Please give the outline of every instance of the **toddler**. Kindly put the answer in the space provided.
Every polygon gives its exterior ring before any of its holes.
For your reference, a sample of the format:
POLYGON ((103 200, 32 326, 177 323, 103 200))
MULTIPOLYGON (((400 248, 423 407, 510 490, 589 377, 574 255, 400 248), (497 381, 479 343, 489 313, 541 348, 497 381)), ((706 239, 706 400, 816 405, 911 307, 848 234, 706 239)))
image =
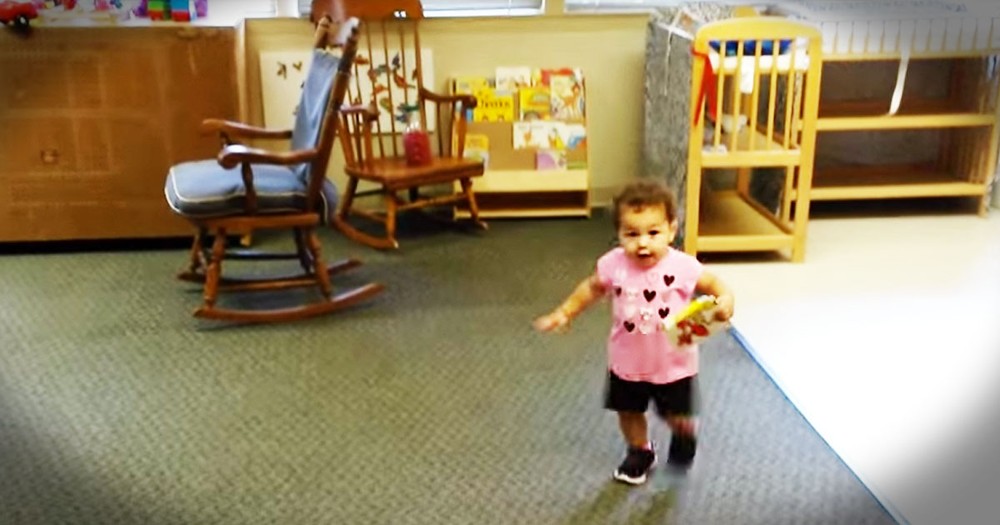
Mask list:
POLYGON ((608 341, 608 367, 605 407, 617 413, 621 432, 627 445, 626 457, 613 473, 615 480, 634 485, 643 484, 656 462, 656 450, 648 438, 646 411, 651 400, 658 414, 668 425, 672 433, 667 463, 683 469, 690 466, 695 456, 696 440, 695 404, 698 350, 696 345, 673 347, 662 327, 665 317, 684 309, 697 292, 716 296, 716 320, 727 322, 734 312, 734 298, 729 288, 694 257, 671 247, 677 231, 675 198, 669 189, 657 182, 640 181, 628 185, 614 200, 614 223, 619 244, 598 259, 595 272, 583 280, 555 310, 535 320, 534 327, 541 331, 565 330, 577 315, 606 295, 612 300, 612 325, 608 341))

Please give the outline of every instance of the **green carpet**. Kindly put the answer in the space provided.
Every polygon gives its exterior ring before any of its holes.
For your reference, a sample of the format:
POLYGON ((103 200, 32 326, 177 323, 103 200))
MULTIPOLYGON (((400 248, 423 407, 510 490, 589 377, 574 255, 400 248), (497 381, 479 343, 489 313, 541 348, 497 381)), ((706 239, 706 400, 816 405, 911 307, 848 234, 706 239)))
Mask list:
MULTIPOLYGON (((533 333, 530 320, 555 305, 591 268, 613 237, 606 215, 589 220, 492 221, 490 231, 477 234, 421 222, 420 216, 405 217, 399 253, 381 253, 351 244, 325 230, 327 255, 358 255, 367 263, 336 283, 343 287, 377 279, 388 290, 364 306, 325 317, 285 325, 233 326, 195 320, 188 315, 201 299, 198 288, 172 279, 186 258, 183 248, 10 255, 0 257, 0 524, 484 524, 655 523, 824 524, 893 523, 887 514, 729 334, 722 335, 703 347, 701 443, 695 465, 687 477, 659 469, 647 485, 631 489, 609 481, 623 451, 613 415, 600 408, 608 311, 599 306, 578 319, 571 333, 559 336, 533 333)), ((653 436, 664 448, 670 434, 657 425, 653 436)), ((279 243, 261 235, 259 243, 279 243)), ((278 304, 282 295, 263 299, 278 304)))

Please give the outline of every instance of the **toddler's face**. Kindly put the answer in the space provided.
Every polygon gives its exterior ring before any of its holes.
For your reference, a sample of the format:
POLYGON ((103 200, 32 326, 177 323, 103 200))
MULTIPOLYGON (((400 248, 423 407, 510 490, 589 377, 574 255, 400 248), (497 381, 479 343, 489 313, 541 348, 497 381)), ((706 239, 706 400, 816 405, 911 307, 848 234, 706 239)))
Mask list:
POLYGON ((661 204, 641 207, 623 207, 620 212, 618 240, 628 256, 642 266, 653 266, 668 252, 670 245, 676 234, 677 226, 676 222, 672 222, 667 218, 665 206, 661 204))

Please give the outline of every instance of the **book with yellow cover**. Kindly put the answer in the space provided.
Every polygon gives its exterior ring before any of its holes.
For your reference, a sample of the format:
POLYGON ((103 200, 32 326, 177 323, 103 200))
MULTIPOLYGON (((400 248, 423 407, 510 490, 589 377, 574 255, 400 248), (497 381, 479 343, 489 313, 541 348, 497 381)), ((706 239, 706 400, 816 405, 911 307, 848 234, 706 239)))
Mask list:
POLYGON ((475 94, 477 101, 477 106, 473 111, 473 121, 478 122, 511 122, 515 120, 514 103, 514 96, 512 92, 499 91, 493 88, 485 87, 478 90, 475 94))
POLYGON ((466 76, 457 76, 453 78, 452 85, 452 90, 453 94, 475 94, 479 89, 491 87, 491 81, 488 77, 464 75, 466 76))
MULTIPOLYGON (((452 79, 452 94, 469 94, 474 95, 480 90, 486 88, 490 88, 492 83, 489 78, 481 76, 457 76, 452 79)), ((467 110, 465 117, 466 120, 472 120, 474 117, 474 110, 467 110)))
POLYGON ((519 120, 548 120, 551 116, 551 108, 550 91, 548 87, 542 86, 535 87, 523 87, 518 90, 519 104, 519 120))
POLYGON ((484 163, 484 167, 488 169, 489 153, 489 139, 488 135, 475 133, 470 133, 465 135, 465 141, 463 155, 464 158, 480 160, 484 163))

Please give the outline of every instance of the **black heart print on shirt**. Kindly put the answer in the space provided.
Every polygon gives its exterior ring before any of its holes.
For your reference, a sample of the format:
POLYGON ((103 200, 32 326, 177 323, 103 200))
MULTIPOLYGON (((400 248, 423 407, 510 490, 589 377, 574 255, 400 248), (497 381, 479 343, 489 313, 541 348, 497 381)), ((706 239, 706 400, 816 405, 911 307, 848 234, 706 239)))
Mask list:
POLYGON ((647 302, 651 302, 655 297, 656 295, 656 291, 654 290, 648 290, 648 289, 643 291, 643 294, 647 302))
POLYGON ((671 275, 664 275, 663 278, 664 281, 667 287, 671 286, 675 279, 675 276, 671 275))

